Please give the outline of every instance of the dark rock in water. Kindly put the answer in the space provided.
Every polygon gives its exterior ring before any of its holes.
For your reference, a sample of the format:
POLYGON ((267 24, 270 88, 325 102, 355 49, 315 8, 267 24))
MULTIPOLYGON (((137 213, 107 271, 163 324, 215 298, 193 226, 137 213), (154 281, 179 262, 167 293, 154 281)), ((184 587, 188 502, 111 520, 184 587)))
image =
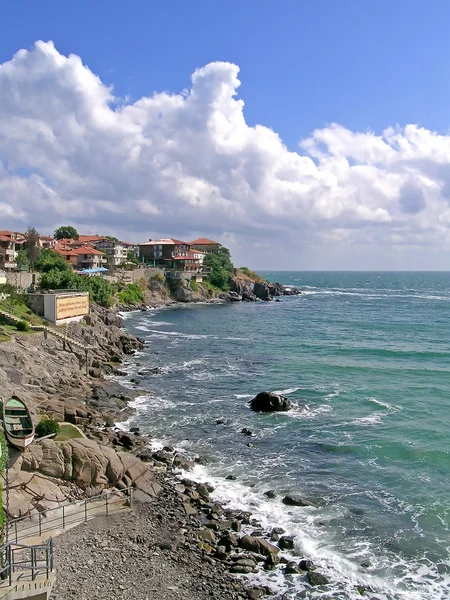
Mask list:
POLYGON ((240 538, 239 542, 239 546, 244 549, 249 551, 268 556, 279 553, 280 549, 272 544, 271 544, 266 540, 247 535, 240 538))
POLYGON ((169 453, 173 453, 174 451, 174 447, 170 446, 164 446, 163 449, 163 451, 169 453))
POLYGON ((273 490, 269 490, 265 492, 264 491, 264 495, 268 498, 271 499, 276 498, 276 492, 273 490))
POLYGON ((271 532, 272 534, 276 534, 281 535, 285 533, 285 530, 283 528, 279 527, 274 527, 271 532))
POLYGON ((254 285, 253 290, 253 294, 258 298, 265 301, 269 301, 273 299, 272 298, 268 284, 264 282, 255 282, 254 285))
POLYGON ((142 370, 138 372, 138 375, 144 376, 149 375, 153 375, 160 374, 162 370, 161 369, 160 367, 152 367, 154 368, 150 368, 142 370))
POLYGON ((240 433, 241 433, 248 436, 252 436, 254 435, 252 431, 247 428, 243 428, 240 433))
POLYGON ((316 568, 314 564, 311 560, 306 559, 302 559, 299 563, 298 566, 300 570, 305 571, 312 571, 316 568))
POLYGON ((138 434, 140 433, 140 428, 138 427, 131 427, 129 431, 131 432, 129 433, 133 433, 138 434))
POLYGON ((289 561, 286 566, 285 570, 285 574, 297 574, 299 573, 297 565, 294 561, 289 561))
POLYGON ((227 476, 226 479, 226 480, 230 480, 234 481, 237 480, 237 477, 233 475, 232 476, 231 474, 227 476))
POLYGON ((370 568, 371 566, 371 562, 369 560, 365 560, 360 563, 360 566, 364 568, 370 568))
POLYGON ((327 577, 322 574, 313 571, 309 571, 307 575, 307 578, 309 582, 312 586, 318 586, 325 585, 329 584, 329 581, 327 577))
POLYGON ((152 458, 157 461, 162 462, 166 464, 171 464, 173 459, 173 456, 161 450, 158 451, 152 454, 152 458))
POLYGON ((271 570, 275 568, 280 562, 280 558, 274 554, 270 554, 267 558, 264 563, 264 569, 269 570, 271 570))
POLYGON ((292 408, 292 404, 289 399, 272 392, 261 392, 249 402, 249 405, 252 410, 259 412, 284 412, 289 410, 292 408))
POLYGON ((183 470, 190 470, 194 466, 194 462, 181 455, 177 454, 174 459, 173 462, 173 466, 176 468, 183 470))
POLYGON ((294 547, 294 537, 292 536, 282 536, 279 541, 279 547, 284 550, 289 549, 293 549, 294 547))
POLYGON ((288 506, 300 506, 302 507, 315 506, 312 502, 308 500, 297 495, 287 495, 282 499, 283 504, 287 505, 288 506))
POLYGON ((221 424, 225 424, 226 420, 222 418, 220 419, 216 419, 215 423, 219 425, 221 424))

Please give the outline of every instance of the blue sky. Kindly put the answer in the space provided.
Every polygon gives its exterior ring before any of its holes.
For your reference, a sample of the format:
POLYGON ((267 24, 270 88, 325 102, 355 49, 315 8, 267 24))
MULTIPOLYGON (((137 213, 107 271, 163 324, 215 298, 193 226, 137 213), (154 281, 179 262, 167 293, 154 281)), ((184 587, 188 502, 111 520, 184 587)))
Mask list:
MULTIPOLYGON (((192 87, 191 77, 196 69, 216 61, 236 64, 240 67, 238 98, 244 100, 243 114, 248 128, 260 124, 276 132, 290 151, 304 153, 298 144, 316 130, 326 130, 334 122, 350 132, 374 132, 379 136, 389 126, 416 124, 428 131, 447 133, 449 127, 450 85, 450 3, 442 1, 324 1, 219 1, 161 2, 100 0, 69 2, 53 1, 33 2, 16 0, 2 5, 0 63, 7 63, 20 48, 31 51, 36 40, 52 40, 58 53, 66 57, 73 53, 106 85, 114 85, 114 95, 131 104, 156 92, 166 91, 175 94, 192 87)), ((316 239, 310 243, 318 244, 309 259, 320 256, 315 267, 351 267, 354 248, 341 247, 343 229, 354 230, 359 226, 344 211, 331 236, 339 246, 340 265, 329 256, 329 248, 316 239)), ((209 235, 224 236, 238 253, 261 257, 259 247, 242 246, 242 231, 229 222, 223 232, 212 226, 209 235)), ((398 265, 407 269, 410 253, 422 256, 425 246, 409 235, 397 242, 405 223, 396 221, 396 232, 389 231, 389 243, 409 247, 398 265)), ((356 268, 382 267, 390 261, 389 252, 379 265, 376 249, 381 237, 375 224, 373 244, 360 260, 353 259, 356 268)), ((313 223, 302 221, 296 228, 309 239, 320 226, 320 215, 313 223)), ((44 182, 49 182, 49 174, 32 164, 18 164, 15 173, 40 173, 44 182)), ((15 163, 10 137, 6 136, 1 147, 3 164, 15 163)), ((351 166, 368 162, 352 155, 347 146, 343 153, 351 166)), ((425 185, 429 174, 414 173, 414 185, 425 185)), ((126 235, 138 236, 136 223, 122 229, 126 235)), ((436 248, 423 263, 431 269, 436 258, 436 248)), ((61 203, 75 201, 62 195, 63 184, 52 190, 61 195, 61 203)), ((354 198, 369 193, 366 185, 354 192, 354 198)), ((328 139, 315 140, 316 153, 328 139)), ((350 243, 362 244, 366 234, 361 230, 360 239, 350 243)), ((385 210, 386 206, 374 207, 375 197, 369 210, 385 210)), ((407 179, 400 185, 411 186, 409 170, 407 179)), ((159 225, 156 233, 170 233, 159 225)), ((388 221, 379 212, 376 221, 388 221)), ((221 187, 220 193, 227 200, 225 188, 221 187)), ((254 264, 258 267, 272 267, 268 264, 254 264)), ((38 86, 45 87, 45 77, 38 86)))
POLYGON ((448 130, 450 98, 450 4, 444 0, 428 2, 413 0, 384 1, 286 0, 280 2, 255 0, 235 1, 153 1, 79 0, 75 2, 14 0, 2 6, 0 61, 7 60, 20 48, 30 48, 37 39, 52 40, 62 54, 76 53, 106 83, 114 84, 117 94, 134 98, 165 90, 176 92, 189 85, 190 74, 198 67, 216 60, 234 62, 240 66, 243 81, 240 91, 246 102, 245 114, 248 124, 262 123, 276 130, 291 148, 312 130, 334 121, 356 130, 374 129, 378 133, 388 125, 417 123, 434 130, 448 130))

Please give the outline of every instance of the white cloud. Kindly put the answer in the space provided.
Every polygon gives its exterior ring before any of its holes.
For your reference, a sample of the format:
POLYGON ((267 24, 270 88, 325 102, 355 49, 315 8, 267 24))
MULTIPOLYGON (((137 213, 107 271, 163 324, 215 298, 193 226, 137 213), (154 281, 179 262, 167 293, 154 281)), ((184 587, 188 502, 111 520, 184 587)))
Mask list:
POLYGON ((111 232, 139 241, 158 234, 189 237, 200 234, 228 241, 240 257, 247 255, 254 266, 302 267, 341 266, 332 261, 338 255, 342 268, 380 266, 371 259, 382 246, 388 268, 390 252, 402 253, 401 266, 415 267, 407 261, 417 247, 429 253, 429 268, 436 264, 436 249, 449 259, 450 137, 412 125, 386 129, 380 136, 372 132, 353 132, 335 123, 313 132, 309 138, 300 142, 298 152, 289 152, 276 132, 261 125, 249 127, 244 120, 242 100, 235 98, 239 85, 237 65, 217 61, 194 71, 191 89, 177 94, 159 93, 128 103, 114 97, 112 89, 101 82, 76 55, 62 56, 51 43, 37 42, 31 51, 20 50, 13 59, 0 65, 0 204, 1 228, 25 229, 31 223, 47 233, 63 223, 72 223, 85 232, 111 232), (274 261, 276 247, 285 262, 274 261), (310 260, 310 264, 297 263, 300 258, 310 260), (372 263, 363 265, 364 255, 372 263))

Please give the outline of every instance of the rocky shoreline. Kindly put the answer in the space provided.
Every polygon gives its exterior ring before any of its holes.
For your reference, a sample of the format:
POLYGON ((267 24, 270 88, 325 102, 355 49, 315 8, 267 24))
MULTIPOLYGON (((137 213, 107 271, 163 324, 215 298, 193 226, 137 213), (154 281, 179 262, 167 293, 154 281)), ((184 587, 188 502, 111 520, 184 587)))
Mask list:
MULTIPOLYGON (((104 378, 105 375, 121 375, 120 362, 143 347, 143 341, 128 334, 123 328, 122 318, 114 312, 95 307, 84 323, 70 325, 70 335, 92 347, 85 375, 82 357, 73 352, 61 350, 56 341, 44 339, 41 335, 16 336, 14 340, 0 345, 0 381, 5 395, 16 393, 28 402, 37 421, 39 413, 80 426, 87 437, 60 442, 49 440, 34 443, 15 461, 10 473, 10 517, 33 516, 39 511, 57 507, 59 503, 98 493, 107 488, 135 487, 137 496, 136 510, 129 515, 96 520, 58 537, 55 542, 59 576, 54 598, 61 600, 72 597, 83 598, 109 598, 113 592, 116 598, 175 598, 183 590, 185 598, 252 599, 277 592, 264 586, 246 586, 245 578, 273 570, 302 581, 306 590, 318 586, 326 592, 329 581, 303 556, 294 561, 283 553, 293 550, 295 540, 279 528, 265 532, 250 513, 232 511, 211 498, 212 486, 181 478, 196 462, 170 447, 154 452, 150 446, 151 440, 135 429, 122 431, 114 423, 126 421, 133 413, 130 403, 141 393, 104 378), (116 548, 118 560, 102 557, 103 549, 116 548), (147 586, 156 573, 160 582, 156 591, 147 586), (74 562, 75 545, 79 568, 74 562), (117 586, 119 572, 123 589, 117 586)), ((286 498, 286 504, 298 502, 295 498, 286 498)))

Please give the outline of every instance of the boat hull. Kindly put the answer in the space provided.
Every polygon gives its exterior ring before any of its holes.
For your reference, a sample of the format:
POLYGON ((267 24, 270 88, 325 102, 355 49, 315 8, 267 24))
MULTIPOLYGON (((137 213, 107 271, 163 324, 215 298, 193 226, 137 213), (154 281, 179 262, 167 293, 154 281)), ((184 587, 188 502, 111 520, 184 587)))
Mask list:
POLYGON ((26 403, 17 396, 14 396, 3 403, 3 424, 5 436, 8 442, 16 448, 23 451, 27 447, 33 442, 35 434, 35 430, 31 415, 26 403))
POLYGON ((22 438, 11 436, 6 430, 5 435, 9 443, 15 447, 20 450, 25 450, 25 448, 29 446, 33 441, 34 439, 34 435, 22 438))

